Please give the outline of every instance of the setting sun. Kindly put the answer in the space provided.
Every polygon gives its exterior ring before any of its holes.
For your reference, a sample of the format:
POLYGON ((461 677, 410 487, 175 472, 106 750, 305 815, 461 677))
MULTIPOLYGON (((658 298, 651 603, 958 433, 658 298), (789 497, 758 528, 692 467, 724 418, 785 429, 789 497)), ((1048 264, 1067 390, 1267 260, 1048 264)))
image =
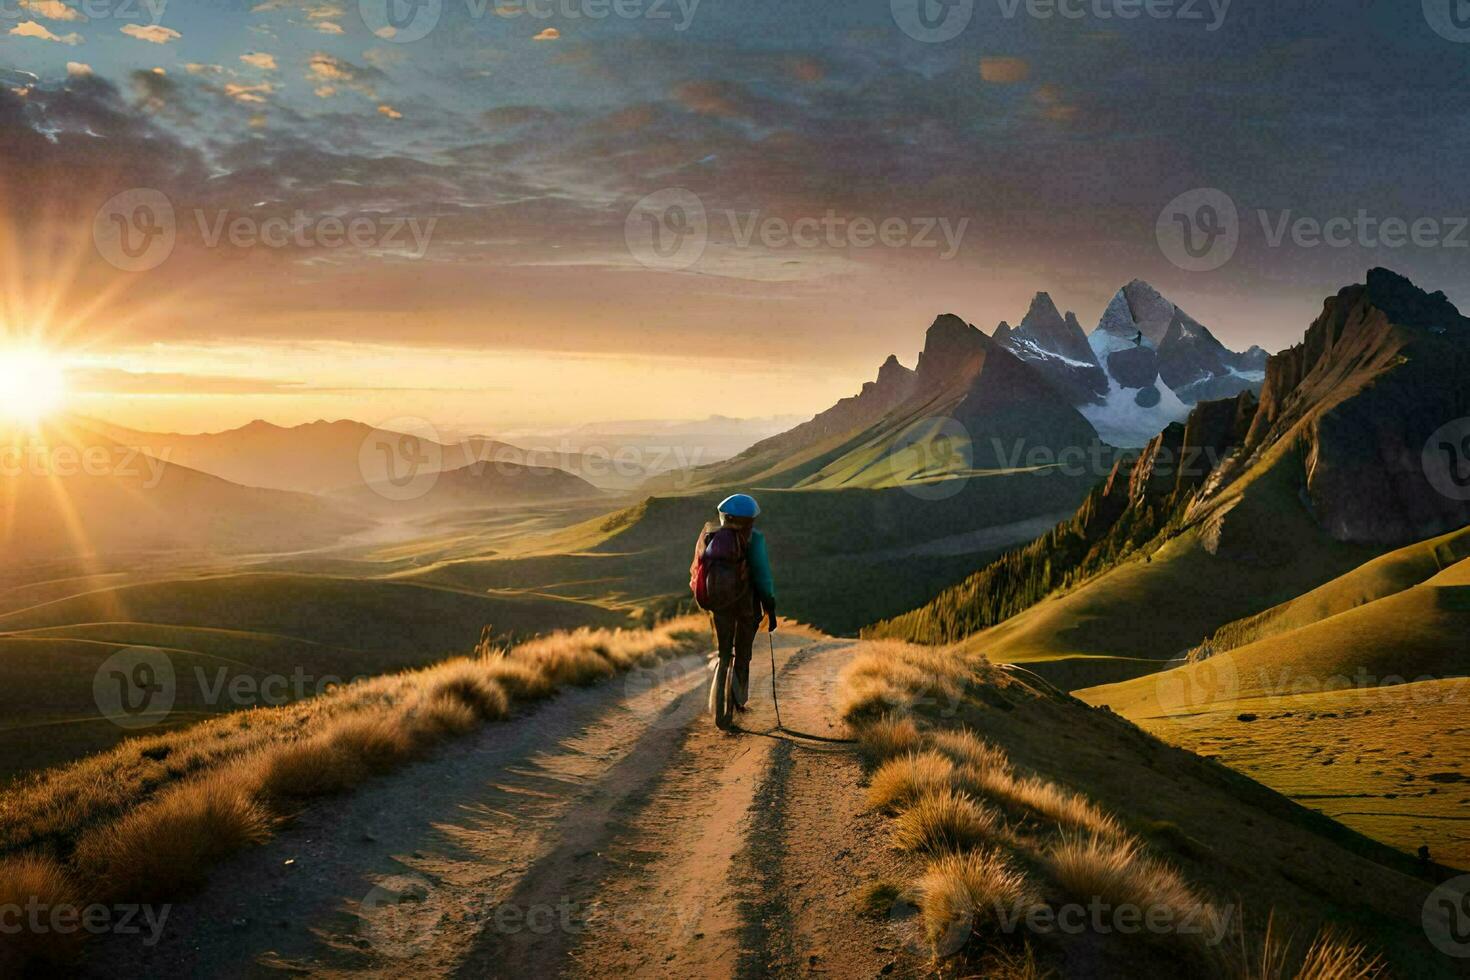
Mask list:
POLYGON ((56 412, 63 404, 67 391, 65 373, 61 361, 52 353, 40 348, 19 348, 0 351, 0 419, 13 422, 36 422, 56 412))

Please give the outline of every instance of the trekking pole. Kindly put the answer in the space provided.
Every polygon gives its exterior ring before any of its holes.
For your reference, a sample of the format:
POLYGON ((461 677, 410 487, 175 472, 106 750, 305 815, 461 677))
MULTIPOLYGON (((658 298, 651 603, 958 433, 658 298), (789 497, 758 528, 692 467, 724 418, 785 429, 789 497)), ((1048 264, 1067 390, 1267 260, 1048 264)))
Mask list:
POLYGON ((777 730, 782 730, 784 727, 781 721, 779 709, 779 701, 777 695, 777 678, 776 663, 774 655, 774 643, 772 633, 768 631, 768 641, 770 648, 772 675, 771 679, 773 703, 775 710, 777 725, 777 730))

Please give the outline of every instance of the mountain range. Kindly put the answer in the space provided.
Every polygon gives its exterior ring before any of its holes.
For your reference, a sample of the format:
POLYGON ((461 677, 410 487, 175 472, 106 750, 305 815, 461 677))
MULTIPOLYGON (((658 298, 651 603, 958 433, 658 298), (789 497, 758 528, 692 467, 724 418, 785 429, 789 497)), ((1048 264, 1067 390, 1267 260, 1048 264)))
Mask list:
POLYGON ((954 314, 944 314, 929 327, 914 369, 908 369, 893 355, 882 364, 874 381, 864 384, 860 391, 789 431, 760 442, 731 460, 692 471, 695 485, 735 485, 815 489, 916 487, 979 472, 1012 470, 1033 451, 1042 449, 1054 457, 1068 449, 1088 449, 1100 444, 1092 426, 1047 377, 1024 362, 1007 347, 954 314))
POLYGON ((192 434, 144 432, 90 419, 81 423, 115 441, 152 456, 215 475, 245 486, 319 494, 351 490, 388 478, 393 455, 413 456, 398 462, 417 469, 447 472, 479 464, 481 468, 525 466, 558 468, 576 473, 587 468, 586 461, 574 453, 532 452, 493 438, 477 435, 449 441, 404 422, 407 432, 348 420, 320 421, 285 427, 260 420, 223 432, 192 434))
POLYGON ((874 634, 942 642, 968 639, 1001 659, 1046 662, 1059 681, 1109 679, 1150 671, 1230 622, 1254 615, 1352 571, 1378 555, 1470 524, 1470 494, 1446 494, 1429 467, 1436 432, 1470 415, 1470 322, 1440 293, 1427 293, 1396 273, 1374 268, 1365 281, 1329 297, 1301 343, 1269 359, 1259 400, 1250 391, 1195 406, 1186 421, 1169 425, 1140 452, 1123 457, 1073 517, 1025 549, 1010 554, 921 608, 874 628, 874 634))
POLYGON ((1170 423, 1183 420, 1191 407, 1201 401, 1229 397, 1245 390, 1260 390, 1268 353, 1257 346, 1241 354, 1229 350, 1207 329, 1145 282, 1135 279, 1116 292, 1091 335, 1086 334, 1072 311, 1062 315, 1047 292, 1038 293, 1017 327, 1003 321, 992 336, 1049 381, 1094 425, 1102 439, 1116 446, 1140 447, 1170 423))

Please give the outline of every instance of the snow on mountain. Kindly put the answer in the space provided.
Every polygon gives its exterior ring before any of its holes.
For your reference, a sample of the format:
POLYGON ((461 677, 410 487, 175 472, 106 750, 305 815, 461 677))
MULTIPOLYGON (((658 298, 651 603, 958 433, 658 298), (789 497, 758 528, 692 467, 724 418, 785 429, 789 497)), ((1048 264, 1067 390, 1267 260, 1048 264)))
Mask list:
POLYGON ((1038 293, 1024 319, 1015 329, 1002 322, 993 337, 1064 393, 1110 443, 1126 447, 1141 447, 1171 423, 1183 420, 1195 403, 1233 397, 1246 389, 1258 392, 1265 376, 1266 352, 1256 347, 1242 354, 1229 351, 1210 331, 1147 283, 1136 279, 1116 292, 1091 335, 1085 335, 1072 312, 1062 316, 1048 294, 1038 293))

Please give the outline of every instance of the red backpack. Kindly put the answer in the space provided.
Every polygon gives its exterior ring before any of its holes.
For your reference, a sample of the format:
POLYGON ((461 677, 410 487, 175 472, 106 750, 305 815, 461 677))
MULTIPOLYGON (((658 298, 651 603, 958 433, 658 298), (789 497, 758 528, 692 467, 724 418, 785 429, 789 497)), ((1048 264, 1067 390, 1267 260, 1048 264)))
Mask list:
POLYGON ((696 550, 695 560, 691 568, 691 586, 697 603, 701 609, 712 612, 728 611, 735 608, 743 601, 749 601, 749 571, 745 538, 735 528, 723 527, 703 532, 696 550))

